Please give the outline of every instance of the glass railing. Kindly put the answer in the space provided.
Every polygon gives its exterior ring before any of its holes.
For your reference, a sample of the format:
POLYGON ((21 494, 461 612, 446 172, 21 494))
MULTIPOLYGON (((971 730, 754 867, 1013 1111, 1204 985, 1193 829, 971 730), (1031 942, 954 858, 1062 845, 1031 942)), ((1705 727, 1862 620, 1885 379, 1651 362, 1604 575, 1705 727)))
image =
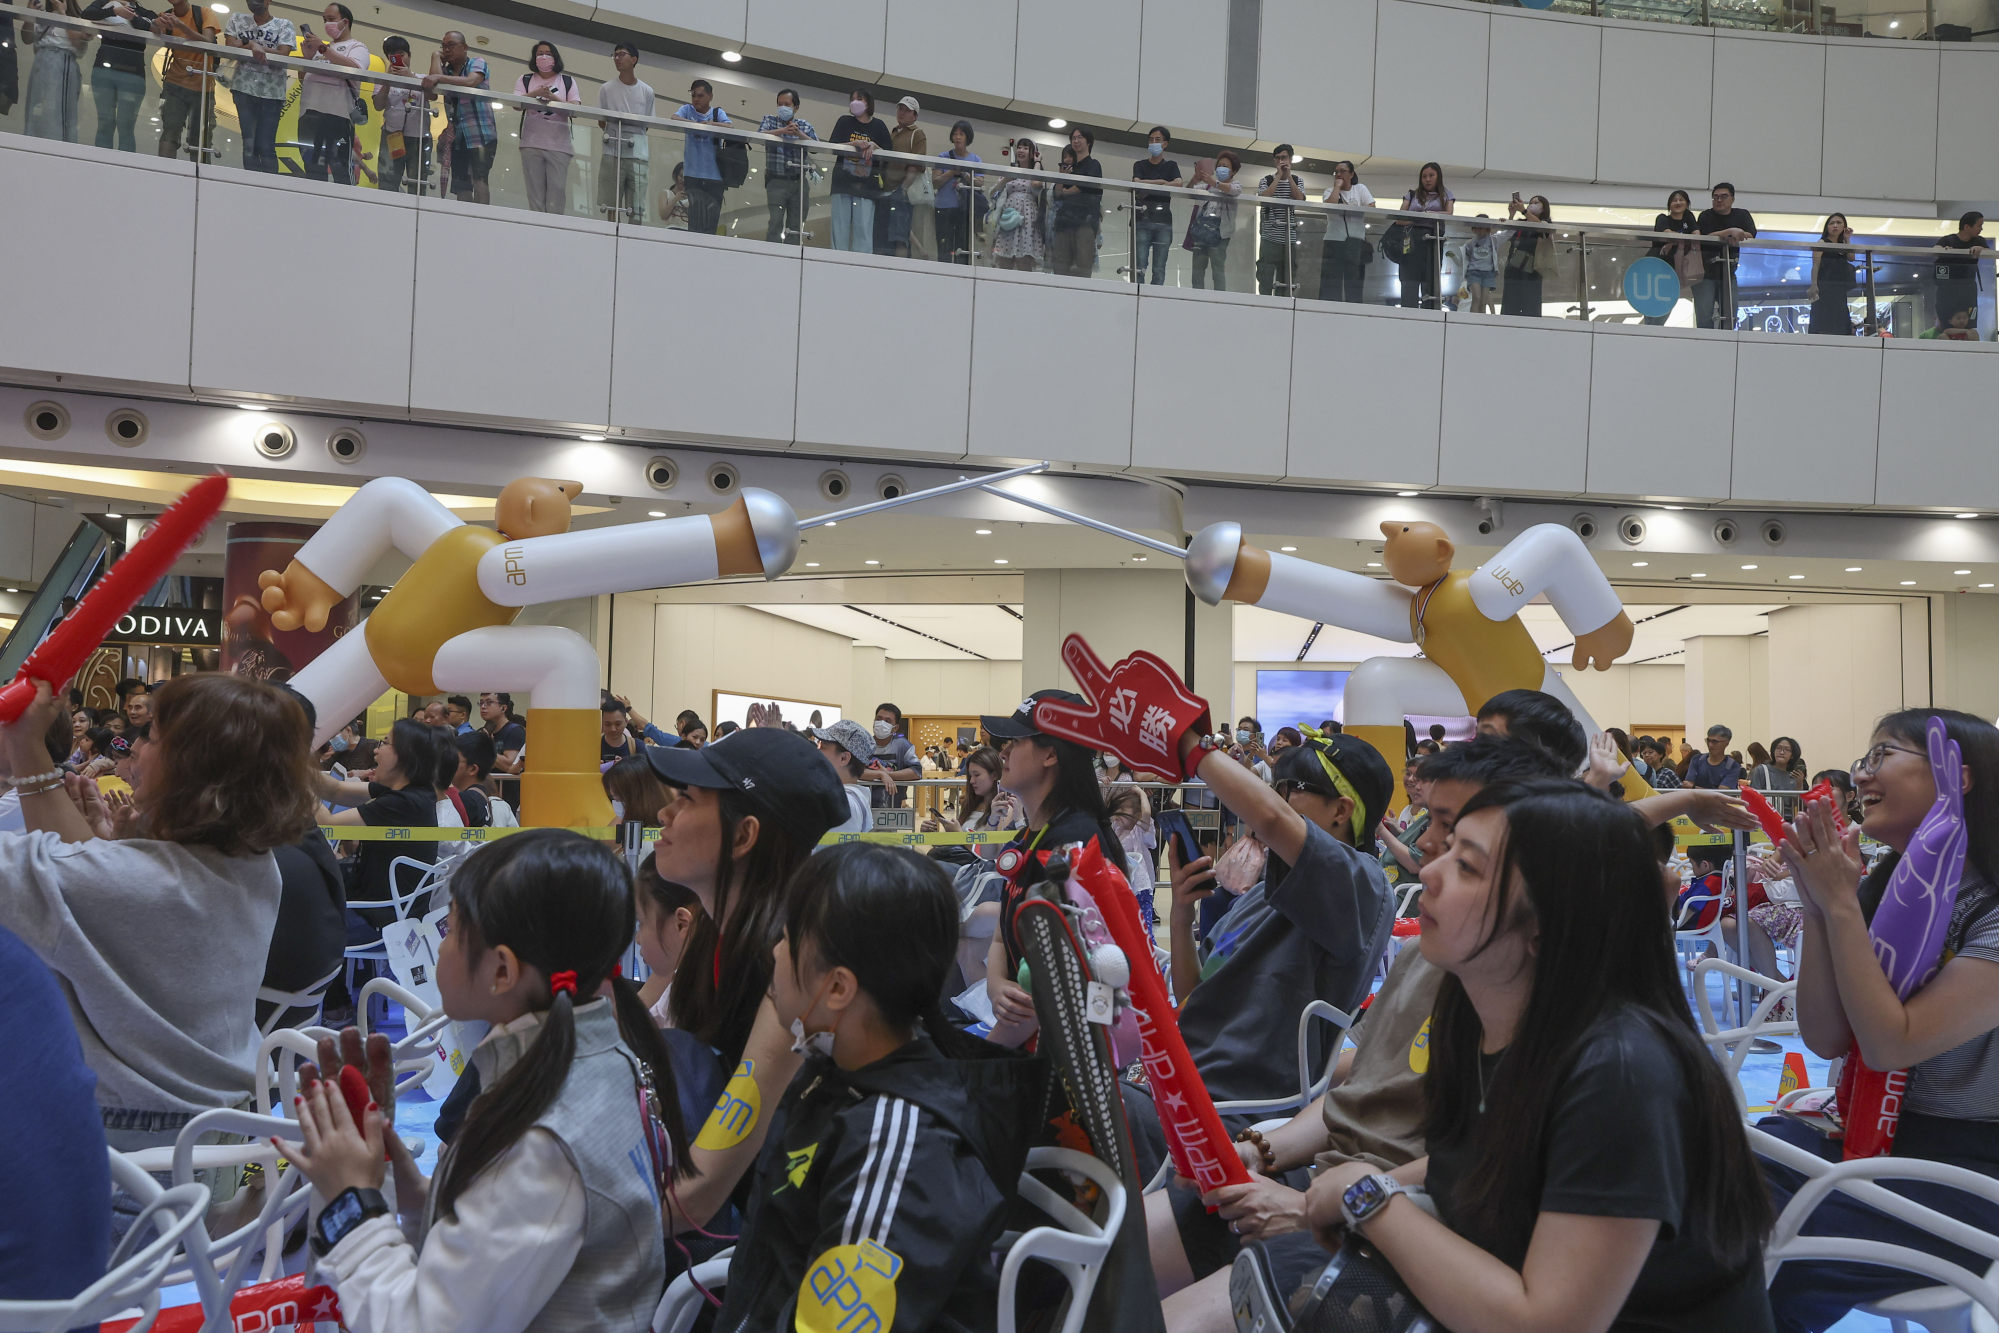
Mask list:
POLYGON ((835 249, 927 262, 1332 303, 1398 306, 1487 315, 1795 333, 1991 340, 1994 326, 1989 257, 1936 249, 1935 238, 1869 235, 1834 246, 1796 235, 1725 238, 1601 225, 1502 219, 1337 205, 1325 186, 1242 163, 1231 151, 1196 163, 1179 186, 1075 175, 1068 170, 828 144, 816 137, 834 127, 698 123, 600 110, 598 82, 572 77, 540 97, 447 82, 426 73, 368 70, 107 26, 0 2, 27 62, 22 99, 0 117, 0 130, 194 160, 200 169, 251 170, 639 227, 683 230, 756 243, 835 249), (136 65, 128 85, 115 65, 136 65))
POLYGON ((1989 7, 1966 0, 1933 0, 1913 8, 1903 0, 1846 0, 1840 4, 1829 0, 1485 0, 1497 6, 1529 8, 1582 16, 1750 31, 1953 42, 1999 40, 1999 28, 1993 28, 1989 7))

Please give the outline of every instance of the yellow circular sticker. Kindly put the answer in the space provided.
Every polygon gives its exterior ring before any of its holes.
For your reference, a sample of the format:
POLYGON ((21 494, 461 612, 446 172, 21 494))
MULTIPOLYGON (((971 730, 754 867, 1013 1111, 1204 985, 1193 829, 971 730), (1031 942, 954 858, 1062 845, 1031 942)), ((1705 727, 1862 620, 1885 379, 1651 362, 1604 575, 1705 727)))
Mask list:
POLYGON ((742 1142, 757 1125, 760 1108, 760 1092, 754 1076, 754 1061, 745 1059, 740 1063, 694 1141, 694 1147, 716 1151, 728 1149, 742 1142))
POLYGON ((1427 1018, 1412 1042, 1409 1051, 1409 1063, 1413 1072, 1420 1074, 1427 1072, 1430 1050, 1431 1020, 1427 1018))
POLYGON ((839 1245, 821 1255, 802 1280, 796 1304, 795 1333, 884 1333, 894 1325, 896 1306, 896 1278, 903 1263, 899 1257, 875 1240, 866 1238, 858 1245, 839 1245))

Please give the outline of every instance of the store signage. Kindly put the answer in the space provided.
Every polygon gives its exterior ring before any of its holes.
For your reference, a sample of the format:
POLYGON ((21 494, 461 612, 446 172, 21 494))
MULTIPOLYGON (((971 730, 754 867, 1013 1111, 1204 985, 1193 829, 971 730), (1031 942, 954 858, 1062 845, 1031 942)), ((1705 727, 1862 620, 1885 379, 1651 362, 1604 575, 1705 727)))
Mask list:
POLYGON ((1626 299, 1640 315, 1654 318, 1669 315, 1680 298, 1681 287, 1679 277, 1675 270, 1662 259, 1650 256, 1637 260, 1626 269, 1623 286, 1626 299))
POLYGON ((118 621, 106 637, 105 642, 187 646, 215 648, 220 646, 220 613, 212 610, 140 605, 134 607, 118 621))

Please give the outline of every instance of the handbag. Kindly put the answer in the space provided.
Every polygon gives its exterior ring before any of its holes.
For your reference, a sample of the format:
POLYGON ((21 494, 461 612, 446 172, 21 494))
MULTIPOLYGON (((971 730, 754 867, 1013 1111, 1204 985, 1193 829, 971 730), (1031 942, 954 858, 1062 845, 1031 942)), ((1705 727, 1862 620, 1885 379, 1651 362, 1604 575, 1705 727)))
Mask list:
POLYGON ((1676 274, 1684 281, 1702 281, 1705 277, 1705 263, 1698 246, 1684 244, 1678 247, 1673 264, 1676 274))
POLYGON ((1343 258, 1346 263, 1356 266, 1365 266, 1371 262, 1375 251, 1372 245, 1365 237, 1348 237, 1342 243, 1344 253, 1343 258))
POLYGON ((1187 242, 1187 249, 1213 248, 1222 244, 1220 211, 1218 205, 1211 201, 1201 205, 1190 219, 1187 242))
POLYGON ((915 179, 906 185, 906 194, 912 205, 923 207, 934 207, 935 197, 935 188, 930 171, 926 169, 919 172, 915 179))
POLYGON ((1018 229, 1024 221, 1024 216, 1018 208, 1010 204, 1000 209, 997 224, 999 230, 1009 232, 1018 229))
POLYGON ((369 120, 369 107, 366 101, 357 94, 353 98, 348 117, 351 123, 357 125, 367 124, 369 120))

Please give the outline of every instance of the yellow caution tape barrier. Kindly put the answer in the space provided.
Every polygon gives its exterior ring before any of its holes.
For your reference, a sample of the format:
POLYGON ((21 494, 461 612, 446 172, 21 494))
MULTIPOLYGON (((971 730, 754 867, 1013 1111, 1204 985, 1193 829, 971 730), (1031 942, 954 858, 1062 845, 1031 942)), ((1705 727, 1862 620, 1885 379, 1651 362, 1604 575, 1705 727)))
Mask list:
MULTIPOLYGON (((529 830, 515 827, 463 828, 321 825, 321 831, 330 841, 431 843, 438 842, 484 843, 529 830)), ((902 846, 999 845, 1010 841, 1014 833, 998 830, 970 832, 927 832, 892 831, 828 834, 820 840, 822 845, 863 842, 902 846)), ((565 829, 595 840, 612 841, 623 837, 619 826, 584 826, 565 829)), ((657 841, 657 829, 645 829, 645 842, 657 841)))

